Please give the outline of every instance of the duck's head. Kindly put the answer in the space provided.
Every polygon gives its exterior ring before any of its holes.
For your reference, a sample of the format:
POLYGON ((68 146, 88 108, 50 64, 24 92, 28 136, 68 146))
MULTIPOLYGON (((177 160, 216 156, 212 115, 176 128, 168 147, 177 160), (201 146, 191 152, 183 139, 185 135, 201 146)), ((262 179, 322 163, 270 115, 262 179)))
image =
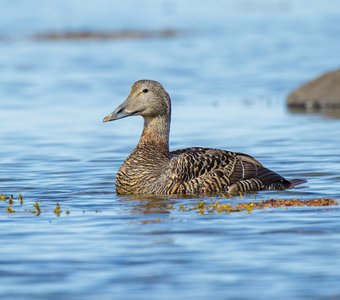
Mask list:
POLYGON ((116 108, 113 112, 109 114, 104 117, 103 122, 107 122, 117 120, 125 117, 139 115, 144 117, 144 119, 152 119, 161 116, 169 117, 171 109, 170 98, 168 94, 161 84, 156 81, 150 80, 139 80, 132 85, 131 90, 126 100, 116 108))

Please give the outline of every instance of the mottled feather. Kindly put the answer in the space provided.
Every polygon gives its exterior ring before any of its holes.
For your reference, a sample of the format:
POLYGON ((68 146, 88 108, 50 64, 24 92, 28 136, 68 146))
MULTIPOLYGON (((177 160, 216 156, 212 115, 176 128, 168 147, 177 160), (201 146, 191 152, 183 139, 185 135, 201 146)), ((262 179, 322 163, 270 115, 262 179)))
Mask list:
POLYGON ((252 191, 257 191, 267 189, 283 189, 293 187, 306 181, 297 179, 290 181, 265 167, 253 157, 245 154, 216 149, 195 147, 169 152, 169 137, 171 110, 171 102, 168 94, 159 82, 148 80, 142 80, 136 82, 132 87, 129 95, 125 102, 118 106, 116 110, 104 118, 105 122, 119 119, 128 116, 141 115, 144 119, 144 128, 139 143, 122 165, 116 177, 116 189, 119 194, 187 194, 185 195, 228 193, 232 195, 252 191))
POLYGON ((172 180, 175 188, 169 193, 188 193, 188 191, 192 194, 207 194, 224 192, 235 193, 260 190, 265 189, 283 189, 289 187, 290 183, 278 174, 266 168, 254 158, 246 154, 208 148, 198 148, 194 147, 170 152, 170 168, 173 175, 172 180))

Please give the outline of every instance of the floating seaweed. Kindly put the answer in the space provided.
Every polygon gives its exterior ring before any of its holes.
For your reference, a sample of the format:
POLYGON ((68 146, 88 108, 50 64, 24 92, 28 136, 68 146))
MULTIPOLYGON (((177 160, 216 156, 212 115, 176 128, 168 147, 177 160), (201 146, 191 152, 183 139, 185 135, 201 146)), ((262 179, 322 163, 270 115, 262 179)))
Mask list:
POLYGON ((34 205, 33 205, 35 209, 35 210, 30 211, 33 213, 37 215, 35 216, 39 216, 41 213, 41 211, 38 201, 35 201, 34 205))
POLYGON ((234 205, 225 203, 221 204, 217 201, 212 203, 208 203, 208 204, 203 201, 199 200, 197 204, 191 209, 186 209, 180 206, 180 210, 195 210, 202 214, 206 213, 206 212, 210 213, 217 212, 217 213, 226 212, 226 213, 247 211, 249 213, 256 209, 276 208, 283 207, 295 207, 306 206, 313 207, 328 206, 332 206, 339 205, 339 202, 333 199, 328 199, 323 198, 319 199, 312 199, 308 200, 292 199, 280 200, 276 199, 262 200, 258 202, 239 203, 234 205))
POLYGON ((60 217, 61 211, 61 209, 59 203, 57 203, 55 209, 54 210, 54 214, 59 217, 60 217))
POLYGON ((9 205, 13 205, 13 201, 14 199, 13 195, 10 195, 9 199, 8 200, 9 205))
POLYGON ((10 206, 8 206, 6 210, 7 213, 15 213, 15 210, 10 206))
MULTIPOLYGON (((293 207, 300 207, 304 206, 313 207, 336 206, 340 204, 337 200, 324 198, 304 200, 296 199, 273 199, 240 203, 232 204, 234 203, 220 203, 221 199, 219 201, 212 197, 207 200, 198 200, 192 204, 188 204, 180 203, 179 206, 172 204, 165 205, 167 212, 176 210, 183 212, 196 211, 203 215, 207 213, 211 214, 214 213, 221 213, 246 212, 250 213, 254 210, 261 209, 286 207, 284 208, 293 207)), ((15 199, 13 195, 7 196, 4 194, 0 194, 0 201, 5 201, 8 205, 5 211, 10 214, 16 212, 15 207, 15 199)), ((27 210, 39 217, 42 211, 37 200, 33 205, 34 209, 27 210)), ((57 202, 53 212, 58 217, 60 217, 62 212, 60 204, 57 202)), ((147 202, 150 207, 156 206, 157 208, 164 207, 159 205, 159 201, 148 201, 147 202)), ((19 194, 17 198, 20 205, 24 203, 22 194, 19 194)), ((70 211, 66 208, 65 215, 69 215, 70 211)), ((101 213, 101 210, 96 210, 95 213, 101 213)), ((256 195, 254 195, 254 199, 256 199, 256 195)), ((84 214, 86 210, 82 210, 84 214)), ((153 214, 156 211, 152 210, 153 214)))

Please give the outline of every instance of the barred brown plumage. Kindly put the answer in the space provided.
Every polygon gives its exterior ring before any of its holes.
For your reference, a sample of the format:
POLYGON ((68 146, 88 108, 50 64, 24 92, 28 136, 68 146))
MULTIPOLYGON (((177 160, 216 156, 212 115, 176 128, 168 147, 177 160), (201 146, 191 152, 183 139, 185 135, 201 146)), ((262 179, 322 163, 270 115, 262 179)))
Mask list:
POLYGON ((242 193, 267 189, 276 189, 280 190, 293 187, 306 181, 298 179, 289 181, 273 171, 269 170, 254 158, 245 154, 210 148, 193 147, 169 152, 169 136, 171 112, 171 103, 169 95, 160 83, 150 80, 140 80, 133 84, 129 95, 125 101, 103 119, 104 123, 129 116, 139 115, 144 118, 144 128, 138 144, 121 166, 116 178, 116 189, 118 194, 157 194, 161 195, 182 194, 190 195, 197 194, 206 194, 228 193, 232 195, 242 193))

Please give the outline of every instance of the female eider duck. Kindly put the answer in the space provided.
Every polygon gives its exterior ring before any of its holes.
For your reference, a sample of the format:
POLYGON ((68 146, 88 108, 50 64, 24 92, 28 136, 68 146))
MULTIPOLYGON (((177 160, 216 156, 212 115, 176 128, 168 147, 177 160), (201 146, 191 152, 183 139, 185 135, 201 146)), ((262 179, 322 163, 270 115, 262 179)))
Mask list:
POLYGON ((289 181, 278 174, 268 169, 252 157, 245 154, 216 149, 195 147, 169 152, 169 136, 171 112, 171 103, 169 95, 160 83, 150 80, 141 80, 134 83, 126 100, 111 113, 104 117, 103 123, 127 117, 139 115, 144 118, 144 128, 138 144, 122 165, 116 177, 116 191, 120 194, 189 195, 227 193, 231 195, 253 191, 276 189, 280 190, 293 187, 306 181, 297 179, 289 181))

